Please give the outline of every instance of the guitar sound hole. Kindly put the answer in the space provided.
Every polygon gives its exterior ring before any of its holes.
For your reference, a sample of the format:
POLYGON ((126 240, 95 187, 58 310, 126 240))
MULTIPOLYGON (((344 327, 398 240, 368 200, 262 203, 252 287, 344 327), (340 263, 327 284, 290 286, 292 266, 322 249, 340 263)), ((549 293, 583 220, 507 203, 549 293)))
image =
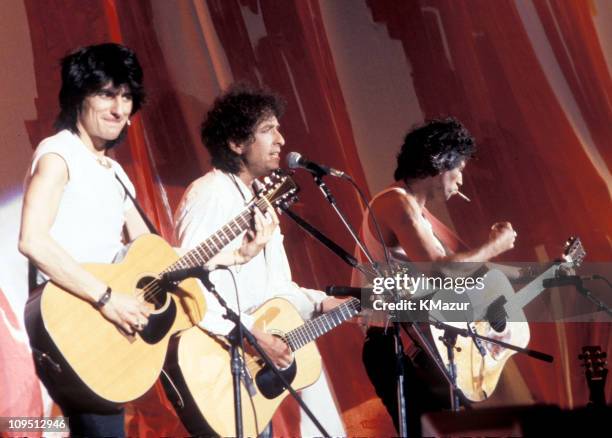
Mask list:
POLYGON ((150 303, 154 306, 156 310, 161 308, 166 301, 166 297, 167 293, 165 289, 159 281, 159 280, 152 276, 145 276, 140 279, 137 283, 136 287, 143 295, 146 302, 150 303))
POLYGON ((507 301, 504 296, 500 296, 491 304, 487 310, 486 314, 486 318, 489 323, 493 329, 497 332, 503 332, 506 326, 506 322, 507 316, 504 306, 507 301))

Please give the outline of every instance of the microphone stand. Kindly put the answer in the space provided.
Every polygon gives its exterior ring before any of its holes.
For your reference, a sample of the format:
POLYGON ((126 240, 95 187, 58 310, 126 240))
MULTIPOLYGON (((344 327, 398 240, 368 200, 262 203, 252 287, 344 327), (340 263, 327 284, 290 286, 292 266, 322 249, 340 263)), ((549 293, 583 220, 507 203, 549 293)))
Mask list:
MULTIPOLYGON (((404 392, 405 376, 403 364, 404 353, 400 333, 400 323, 394 320, 394 331, 393 336, 397 367, 397 395, 398 409, 399 431, 400 436, 404 437, 408 436, 407 418, 406 413, 404 392)), ((315 182, 325 197, 350 233, 356 243, 364 254, 370 264, 373 268, 376 274, 380 275, 380 271, 378 268, 378 263, 374 261, 371 254, 337 205, 334 197, 322 178, 324 174, 323 172, 312 173, 315 182)), ((356 267, 344 257, 336 252, 334 248, 328 244, 329 239, 322 239, 319 237, 322 233, 314 234, 308 228, 303 228, 307 231, 339 256, 352 267, 356 267)), ((364 270, 358 269, 362 272, 364 270)))
POLYGON ((515 351, 518 353, 524 354, 535 359, 550 363, 554 362, 554 357, 548 354, 536 350, 519 347, 497 339, 487 337, 470 330, 456 327, 450 325, 440 321, 430 321, 429 324, 433 324, 438 328, 455 332, 460 336, 474 338, 482 340, 486 342, 495 344, 507 349, 515 351))
POLYGON ((241 321, 239 314, 229 307, 223 297, 219 294, 214 285, 210 280, 208 270, 202 268, 197 276, 207 289, 217 300, 226 311, 224 318, 234 323, 236 327, 228 338, 230 342, 231 369, 232 373, 235 413, 236 437, 241 438, 244 436, 243 428, 241 391, 240 380, 242 374, 247 375, 245 365, 240 354, 239 348, 243 337, 251 344, 263 360, 267 367, 273 371, 273 372, 315 425, 323 437, 329 437, 329 434, 306 405, 260 345, 253 334, 245 327, 241 321))
POLYGON ((454 357, 455 344, 458 336, 470 337, 478 347, 477 340, 481 340, 498 345, 500 346, 545 362, 551 363, 555 359, 551 355, 531 349, 518 347, 500 340, 480 335, 469 327, 465 329, 453 326, 437 320, 435 321, 429 321, 428 323, 444 331, 444 335, 439 338, 445 345, 447 349, 447 355, 449 363, 447 372, 448 373, 451 403, 451 411, 458 411, 459 407, 459 396, 457 384, 457 372, 454 357))
MULTIPOLYGON (((281 210, 304 230, 320 242, 350 266, 359 270, 366 275, 371 275, 371 273, 366 272, 353 256, 349 254, 342 248, 296 213, 289 209, 287 204, 280 204, 281 210)), ((393 323, 394 349, 396 356, 397 390, 399 419, 404 431, 400 436, 407 436, 407 423, 405 405, 405 399, 403 395, 405 375, 403 360, 404 356, 404 351, 400 333, 400 324, 396 319, 398 318, 392 318, 396 320, 393 323)), ((445 371, 443 364, 442 371, 445 371)))
MULTIPOLYGON (((483 340, 522 353, 543 361, 552 362, 554 358, 547 354, 528 349, 522 348, 494 339, 479 335, 467 324, 467 329, 461 329, 439 322, 444 328, 444 335, 441 339, 446 346, 449 363, 448 370, 428 339, 417 324, 410 324, 409 328, 397 320, 397 315, 392 315, 394 329, 393 333, 396 358, 397 386, 399 431, 402 437, 408 436, 404 391, 404 383, 405 379, 403 361, 404 357, 403 346, 400 335, 400 326, 404 328, 408 335, 422 347, 424 351, 435 363, 449 384, 451 399, 451 407, 454 412, 460 408, 457 381, 457 372, 454 357, 455 344, 458 335, 469 336, 473 341, 482 355, 486 354, 479 340, 483 340)), ((334 197, 321 178, 326 174, 322 172, 317 172, 312 174, 315 182, 344 224, 359 247, 363 252, 377 275, 380 275, 380 270, 369 252, 336 204, 334 197)), ((332 245, 336 245, 328 239, 322 239, 320 232, 313 233, 312 229, 302 226, 298 221, 299 225, 338 255, 352 267, 356 267, 353 263, 333 248, 332 245)), ((580 291, 593 302, 590 292, 585 293, 580 291)), ((600 309, 606 310, 601 303, 596 303, 600 309)), ((294 215, 288 215, 294 220, 294 215)))
POLYGON ((605 313, 609 316, 612 316, 612 309, 606 305, 603 301, 599 300, 597 297, 593 296, 592 292, 584 286, 583 280, 579 278, 577 282, 574 285, 577 291, 586 298, 590 301, 597 307, 599 311, 603 311, 605 313))
POLYGON ((356 258, 350 254, 303 218, 293 211, 289 209, 289 206, 285 203, 281 203, 279 208, 301 228, 320 242, 329 249, 351 267, 357 269, 365 275, 372 275, 372 272, 366 272, 363 266, 359 264, 356 258))
MULTIPOLYGON (((454 351, 457 334, 466 333, 462 336, 471 336, 477 347, 481 346, 476 340, 482 340, 496 344, 547 362, 552 362, 553 357, 537 351, 518 347, 501 341, 480 335, 469 329, 460 329, 444 324, 445 327, 450 327, 449 332, 445 330, 445 334, 450 333, 444 342, 447 347, 450 369, 447 369, 437 352, 417 324, 410 324, 410 328, 406 328, 406 324, 402 324, 392 315, 394 329, 393 334, 397 368, 397 387, 399 431, 402 437, 408 436, 407 421, 405 406, 404 387, 405 376, 403 364, 404 353, 400 333, 400 327, 404 328, 408 335, 417 341, 439 369, 449 384, 451 395, 451 406, 454 411, 459 410, 459 397, 456 381, 456 366, 454 362, 454 351), (455 330, 454 336, 450 330, 455 330)), ((323 173, 313 174, 313 179, 338 215, 371 264, 376 274, 380 274, 377 263, 373 261, 371 255, 343 214, 337 206, 334 198, 329 189, 322 180, 323 173)), ((339 247, 312 226, 305 227, 298 222, 301 227, 339 256, 352 267, 358 267, 337 251, 339 247)), ((288 216, 295 220, 297 214, 293 213, 288 216)), ((286 205, 283 210, 287 211, 286 205)), ((302 218, 302 222, 307 223, 302 218)))
POLYGON ((339 217, 359 247, 365 255, 371 265, 376 265, 370 253, 361 240, 353 228, 337 205, 334 197, 322 178, 324 174, 321 173, 313 174, 313 179, 325 197, 339 217))
POLYGON ((458 413, 460 406, 460 402, 457 384, 457 370, 454 355, 456 342, 458 334, 456 331, 445 329, 444 334, 441 338, 441 341, 445 344, 447 351, 447 357, 449 361, 448 372, 450 379, 450 392, 451 410, 458 413))

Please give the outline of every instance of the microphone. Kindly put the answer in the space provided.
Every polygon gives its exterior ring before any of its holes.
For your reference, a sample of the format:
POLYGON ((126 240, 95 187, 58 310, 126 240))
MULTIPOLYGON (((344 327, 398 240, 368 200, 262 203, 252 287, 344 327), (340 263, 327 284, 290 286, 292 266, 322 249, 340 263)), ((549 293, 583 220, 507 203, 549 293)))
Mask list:
POLYGON ((182 281, 188 278, 199 278, 203 274, 207 274, 215 270, 220 269, 225 267, 218 265, 213 265, 209 268, 202 266, 198 266, 176 270, 164 273, 161 278, 161 280, 170 283, 177 283, 182 281))
POLYGON ((349 296, 357 298, 361 298, 362 292, 368 292, 372 293, 373 288, 369 287, 359 288, 361 287, 339 286, 335 286, 333 285, 326 288, 326 294, 333 296, 349 296))
POLYGON ((581 285, 583 281, 587 281, 596 279, 596 277, 594 276, 564 275, 566 276, 558 276, 554 278, 548 279, 543 280, 543 286, 546 288, 556 287, 571 286, 577 286, 581 285))
POLYGON ((302 168, 316 175, 322 176, 323 175, 329 175, 342 178, 350 178, 345 172, 323 165, 318 164, 314 162, 310 161, 303 157, 300 153, 296 152, 291 152, 286 156, 286 161, 289 168, 292 169, 302 168))

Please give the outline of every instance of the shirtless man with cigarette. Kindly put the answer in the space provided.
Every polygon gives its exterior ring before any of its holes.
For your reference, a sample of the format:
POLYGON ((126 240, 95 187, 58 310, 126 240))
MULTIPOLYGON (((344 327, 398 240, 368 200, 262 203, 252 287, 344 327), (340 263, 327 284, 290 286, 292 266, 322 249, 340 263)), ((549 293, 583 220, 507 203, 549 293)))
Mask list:
MULTIPOLYGON (((440 228, 439 221, 427 211, 426 205, 432 200, 441 199, 447 200, 456 194, 469 202, 469 198, 459 191, 467 161, 474 155, 476 148, 473 137, 459 121, 453 118, 430 121, 410 131, 406 136, 397 157, 397 167, 394 174, 395 182, 374 197, 370 205, 380 225, 383 240, 390 252, 391 262, 485 262, 513 248, 517 234, 509 222, 500 222, 493 224, 487 241, 473 249, 454 252, 447 232, 444 236, 436 234, 436 228, 440 228)), ((387 331, 381 326, 384 322, 371 317, 363 350, 363 361, 369 377, 398 428, 395 365, 395 356, 392 330, 387 331)), ((444 403, 433 397, 432 391, 414 372, 415 368, 411 360, 405 357, 406 378, 406 396, 409 432, 416 437, 420 434, 420 413, 442 409, 444 403)), ((370 214, 364 214, 360 235, 377 261, 386 260, 370 214)))

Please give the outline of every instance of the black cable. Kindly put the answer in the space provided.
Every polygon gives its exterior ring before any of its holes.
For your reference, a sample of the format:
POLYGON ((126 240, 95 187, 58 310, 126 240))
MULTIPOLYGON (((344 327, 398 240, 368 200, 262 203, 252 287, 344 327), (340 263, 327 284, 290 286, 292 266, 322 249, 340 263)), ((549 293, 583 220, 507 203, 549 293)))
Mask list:
POLYGON ((360 195, 362 201, 365 205, 367 209, 369 214, 372 218, 381 245, 382 245, 386 263, 389 265, 391 264, 389 250, 383 239, 382 233, 377 220, 369 204, 365 195, 361 189, 356 183, 350 175, 345 174, 345 178, 350 182, 360 195))
POLYGON ((605 277, 598 274, 595 274, 592 276, 594 280, 595 279, 603 281, 611 288, 612 288, 612 283, 605 277))
MULTIPOLYGON (((242 359, 243 372, 245 376, 248 376, 247 364, 245 354, 244 341, 244 337, 242 329, 241 316, 240 302, 237 283, 235 275, 231 269, 227 266, 219 266, 218 269, 222 269, 229 272, 233 281, 236 299, 238 320, 239 324, 237 325, 242 359)), ((253 412, 255 421, 255 427, 259 435, 264 431, 259 431, 259 424, 257 416, 257 411, 252 397, 251 392, 247 387, 247 393, 249 397, 253 412)))

